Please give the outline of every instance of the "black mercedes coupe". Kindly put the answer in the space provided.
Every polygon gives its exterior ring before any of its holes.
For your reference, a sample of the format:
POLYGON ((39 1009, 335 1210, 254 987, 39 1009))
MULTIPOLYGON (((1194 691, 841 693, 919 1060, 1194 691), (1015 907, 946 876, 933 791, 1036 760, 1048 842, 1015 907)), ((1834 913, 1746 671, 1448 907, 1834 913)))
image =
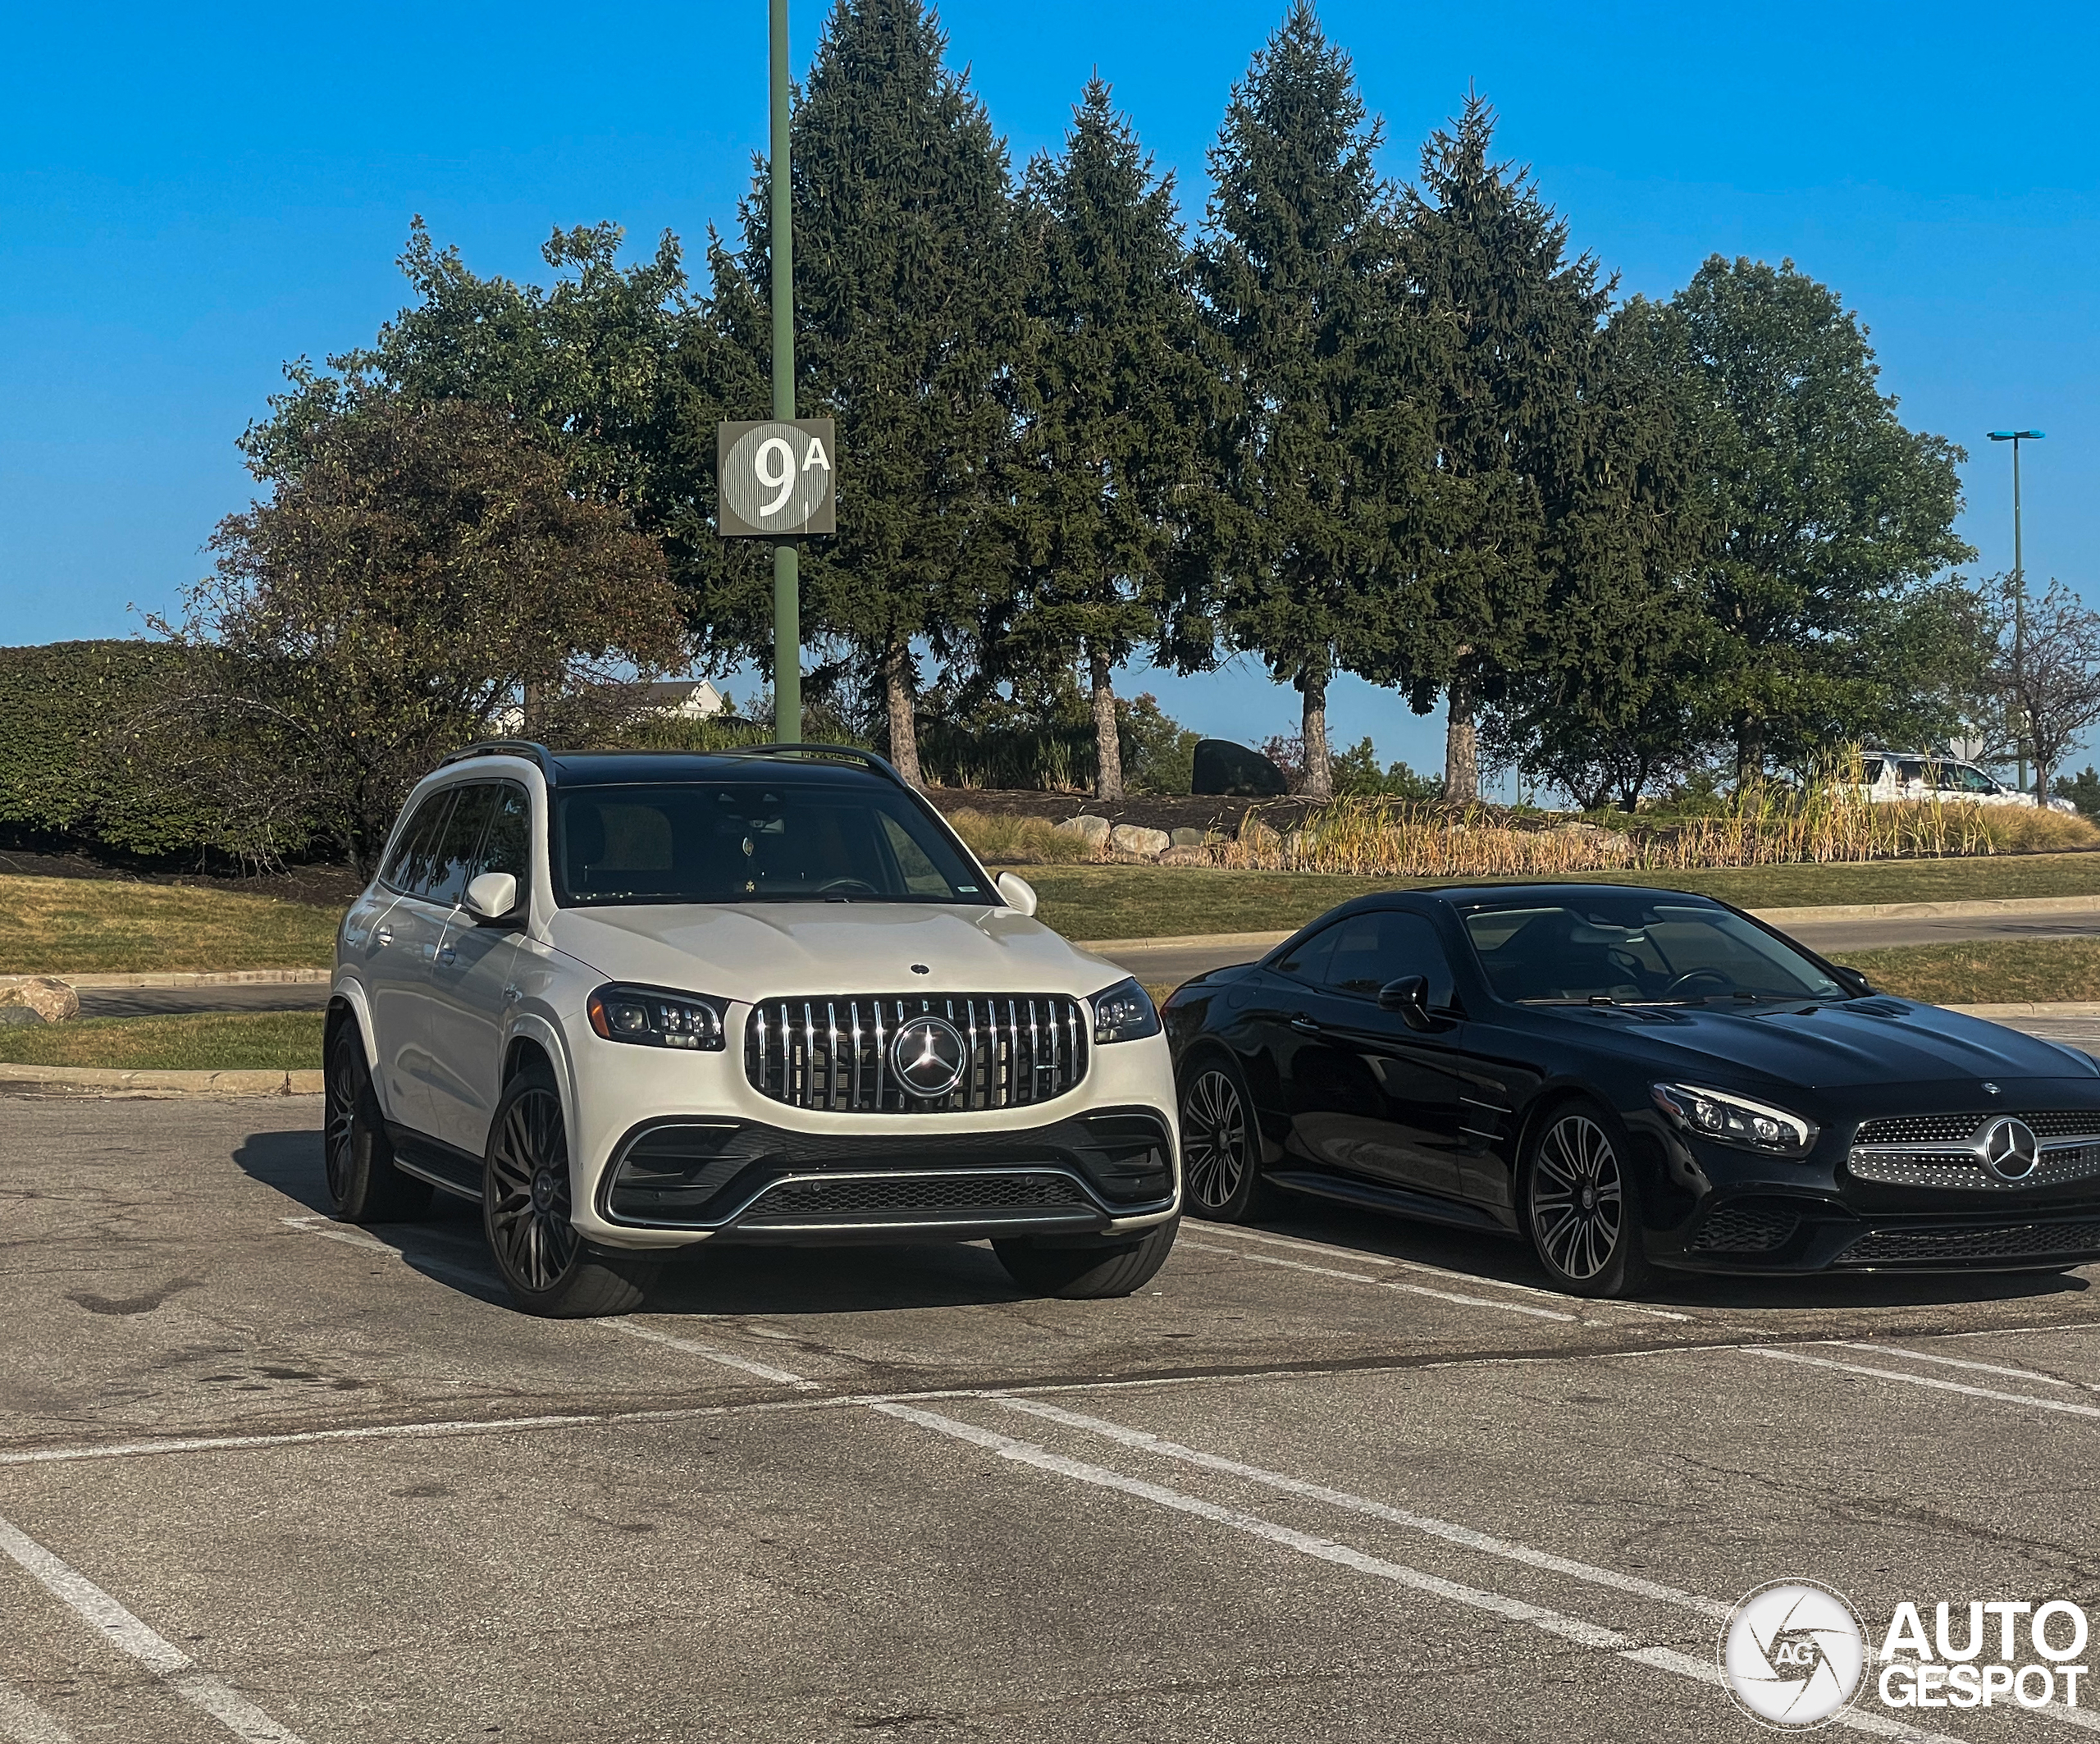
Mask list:
POLYGON ((1218 1221, 1258 1219, 1283 1191, 1527 1240, 1556 1285, 1582 1296, 1635 1293, 1656 1268, 1742 1273, 2063 1268, 2100 1258, 2100 1067, 2089 1055, 1974 1018, 1884 994, 1737 910, 1699 895, 1600 883, 1413 889, 1358 898, 1319 918, 1258 962, 1211 971, 1176 990, 1163 1010, 1178 1073, 1189 1212, 1218 1221))

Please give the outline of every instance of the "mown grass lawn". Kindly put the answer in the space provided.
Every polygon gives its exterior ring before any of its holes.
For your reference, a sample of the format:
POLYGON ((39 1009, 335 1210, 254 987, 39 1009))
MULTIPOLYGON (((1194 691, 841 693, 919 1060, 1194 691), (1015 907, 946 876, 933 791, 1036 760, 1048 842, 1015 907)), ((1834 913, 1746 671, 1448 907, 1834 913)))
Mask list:
POLYGON ((0 973, 79 974, 326 966, 331 962, 339 911, 215 890, 95 879, 0 876, 0 973))
MULTIPOLYGON (((1101 940, 1292 929, 1343 901, 1376 890, 1408 888, 1428 880, 1116 865, 1029 865, 1017 869, 1041 896, 1040 919, 1071 938, 1101 940)), ((2100 895, 2100 854, 2065 854, 1813 865, 1782 865, 1697 872, 1583 874, 1584 879, 1698 891, 1747 908, 2100 895)))
POLYGON ((1879 990, 1935 1004, 2100 1002, 2100 938, 1997 939, 1842 953, 1838 959, 1864 971, 1879 990))
POLYGON ((323 1014, 319 1012, 273 1012, 82 1020, 38 1025, 0 1028, 0 1062, 40 1066, 186 1071, 318 1069, 322 1064, 323 1014))

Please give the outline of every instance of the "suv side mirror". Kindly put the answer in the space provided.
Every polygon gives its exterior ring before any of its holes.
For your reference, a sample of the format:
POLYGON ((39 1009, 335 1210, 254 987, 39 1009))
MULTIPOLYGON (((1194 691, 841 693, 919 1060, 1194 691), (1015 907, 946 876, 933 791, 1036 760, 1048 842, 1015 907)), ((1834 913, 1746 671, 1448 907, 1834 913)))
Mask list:
POLYGON ((1433 1027, 1427 1005, 1428 983, 1425 975, 1404 976, 1384 985, 1379 991, 1377 1002, 1380 1011, 1399 1015, 1409 1029, 1425 1031, 1433 1027))
POLYGON ((510 918, 518 902, 518 879, 513 874, 490 871, 478 875, 468 884, 462 905, 479 925, 498 924, 510 918))
POLYGON ((1007 903, 1023 916, 1032 917, 1037 911, 1039 897, 1033 887, 1014 872, 1000 872, 995 881, 995 888, 1007 903))

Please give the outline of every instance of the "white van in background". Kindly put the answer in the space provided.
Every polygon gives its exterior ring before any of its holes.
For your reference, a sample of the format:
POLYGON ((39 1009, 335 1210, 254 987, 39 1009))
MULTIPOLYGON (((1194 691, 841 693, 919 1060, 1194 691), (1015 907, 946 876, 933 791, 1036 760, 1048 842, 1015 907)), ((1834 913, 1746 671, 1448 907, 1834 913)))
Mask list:
MULTIPOLYGON (((2037 803, 2034 795, 2002 784, 1974 763, 1919 752, 1874 751, 1862 757, 1863 783, 1853 789, 1874 802, 1915 801, 1935 798, 1943 802, 1957 801, 1983 805, 2034 808, 2037 803)), ((2075 813, 2076 807, 2067 799, 2051 798, 2048 809, 2075 813)))

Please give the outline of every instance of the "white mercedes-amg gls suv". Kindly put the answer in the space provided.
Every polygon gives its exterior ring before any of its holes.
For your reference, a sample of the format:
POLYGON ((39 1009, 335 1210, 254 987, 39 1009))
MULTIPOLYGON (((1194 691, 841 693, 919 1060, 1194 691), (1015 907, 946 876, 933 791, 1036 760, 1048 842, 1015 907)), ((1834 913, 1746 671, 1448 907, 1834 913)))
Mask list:
POLYGON ((667 1253, 701 1242, 799 1244, 989 1240, 1011 1275, 1027 1290, 1082 1298, 1128 1294, 1153 1276, 1171 1248, 1181 1207, 1174 1080, 1157 1015, 1139 984, 1034 920, 1034 893, 1011 873, 993 879, 932 807, 877 756, 829 746, 777 746, 720 754, 560 752, 512 740, 467 747, 412 792, 372 881, 340 927, 326 1030, 326 1175, 336 1216, 356 1222, 412 1217, 438 1189, 479 1202, 493 1258, 519 1307, 548 1316, 619 1313, 636 1305, 667 1253))

